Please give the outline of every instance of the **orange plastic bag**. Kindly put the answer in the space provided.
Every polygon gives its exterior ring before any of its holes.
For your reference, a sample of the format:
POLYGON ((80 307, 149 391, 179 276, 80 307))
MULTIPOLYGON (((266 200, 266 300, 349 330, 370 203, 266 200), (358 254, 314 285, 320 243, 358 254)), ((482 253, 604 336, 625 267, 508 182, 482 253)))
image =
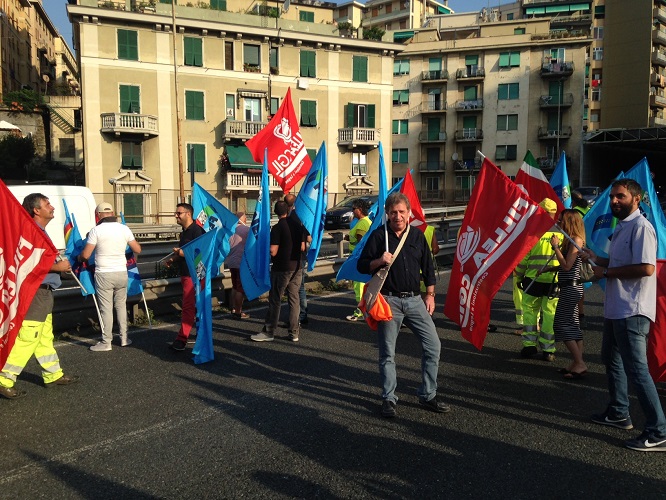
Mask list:
POLYGON ((372 330, 377 330, 379 321, 391 321, 393 318, 390 306, 381 294, 377 294, 376 299, 370 310, 366 310, 366 304, 365 299, 362 299, 358 306, 360 310, 364 313, 365 320, 372 330))

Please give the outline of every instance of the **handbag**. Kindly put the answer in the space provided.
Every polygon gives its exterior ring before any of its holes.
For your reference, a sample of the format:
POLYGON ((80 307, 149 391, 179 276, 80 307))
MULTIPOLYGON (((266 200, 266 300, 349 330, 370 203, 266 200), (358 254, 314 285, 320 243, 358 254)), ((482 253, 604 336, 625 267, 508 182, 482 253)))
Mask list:
POLYGON ((593 282, 598 281, 594 274, 592 266, 589 262, 582 262, 580 274, 582 282, 593 282))

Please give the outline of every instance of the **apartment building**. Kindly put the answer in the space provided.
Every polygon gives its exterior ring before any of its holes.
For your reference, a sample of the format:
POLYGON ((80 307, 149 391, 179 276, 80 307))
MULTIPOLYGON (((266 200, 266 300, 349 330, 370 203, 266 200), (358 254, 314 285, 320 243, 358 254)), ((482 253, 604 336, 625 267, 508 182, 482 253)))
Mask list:
MULTIPOLYGON (((324 140, 327 144, 329 167, 328 189, 332 199, 351 193, 377 191, 379 141, 390 151, 393 78, 393 58, 403 45, 378 41, 343 38, 333 22, 336 5, 307 0, 291 1, 286 13, 268 9, 282 9, 282 3, 213 0, 193 6, 179 0, 173 17, 170 2, 105 2, 94 0, 80 0, 67 6, 73 25, 82 85, 86 184, 99 196, 109 200, 133 222, 149 222, 148 215, 160 215, 170 221, 181 190, 189 192, 192 180, 200 184, 233 210, 255 211, 261 168, 250 156, 244 142, 262 129, 290 89, 306 147, 313 154, 324 140)), ((275 197, 281 194, 275 183, 270 184, 275 197)))

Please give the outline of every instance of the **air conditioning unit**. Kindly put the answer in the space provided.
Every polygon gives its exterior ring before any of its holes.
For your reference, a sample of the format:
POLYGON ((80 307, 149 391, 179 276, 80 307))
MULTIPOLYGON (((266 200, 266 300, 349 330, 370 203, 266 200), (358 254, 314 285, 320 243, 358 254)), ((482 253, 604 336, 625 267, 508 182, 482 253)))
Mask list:
POLYGON ((308 79, 304 78, 298 78, 297 81, 297 88, 301 90, 307 90, 309 86, 309 82, 308 79))

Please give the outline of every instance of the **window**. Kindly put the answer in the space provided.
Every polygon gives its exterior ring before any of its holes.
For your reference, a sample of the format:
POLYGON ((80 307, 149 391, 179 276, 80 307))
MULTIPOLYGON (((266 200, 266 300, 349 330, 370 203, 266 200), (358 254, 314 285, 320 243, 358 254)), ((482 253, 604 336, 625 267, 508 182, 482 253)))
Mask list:
POLYGON ((526 33, 526 28, 522 27, 524 28, 515 28, 514 31, 514 35, 522 35, 526 33))
POLYGON ((350 103, 345 107, 346 121, 346 128, 375 128, 375 104, 360 104, 350 103))
POLYGON ((194 172, 206 172, 206 155, 205 144, 192 144, 188 143, 186 148, 187 156, 187 172, 193 172, 192 168, 194 165, 194 172))
POLYGON ((405 75, 409 74, 410 70, 410 60, 406 59, 398 59, 394 61, 394 67, 393 72, 394 76, 399 75, 405 75))
POLYGON ((496 148, 495 158, 497 161, 504 160, 517 160, 517 145, 497 145, 496 148))
POLYGON ((195 66, 200 67, 203 65, 202 60, 202 44, 203 40, 200 38, 188 37, 184 37, 183 41, 184 47, 184 65, 189 66, 195 66))
POLYGON ((144 211, 144 195, 140 193, 124 193, 122 196, 122 207, 126 221, 130 223, 144 223, 144 216, 143 218, 144 211))
POLYGON ((518 67, 520 66, 520 52, 504 52, 500 53, 499 62, 499 68, 503 68, 518 67))
POLYGON ((440 178, 437 176, 427 176, 424 178, 425 190, 430 192, 433 194, 432 192, 438 192, 439 190, 439 182, 440 178))
POLYGON ((186 119, 191 120, 204 120, 204 93, 200 91, 185 91, 185 97, 186 119))
POLYGON ((498 84, 498 100, 511 100, 519 98, 519 83, 511 83, 507 84, 498 84))
POLYGON ((601 47, 594 47, 592 51, 592 56, 593 60, 603 60, 603 48, 601 47))
POLYGON ((366 153, 352 153, 352 176, 363 176, 367 175, 367 157, 366 153))
POLYGON ((260 69, 260 45, 243 44, 243 57, 244 69, 260 69))
POLYGON ((604 29, 604 27, 602 26, 600 27, 594 27, 593 30, 593 35, 594 39, 598 39, 599 40, 603 39, 604 29))
POLYGON ((605 18, 605 7, 606 6, 603 5, 599 6, 595 6, 594 11, 594 18, 597 19, 601 19, 605 18))
POLYGON ((226 0, 210 0, 210 8, 216 10, 226 11, 226 0))
POLYGON ((234 68, 233 62, 234 58, 234 49, 233 51, 234 46, 232 41, 224 41, 224 69, 229 70, 233 70, 234 68))
POLYGON ((302 100, 301 103, 301 126, 315 127, 317 125, 316 114, 316 101, 302 100))
POLYGON ((279 74, 279 67, 278 48, 272 46, 269 50, 269 67, 272 74, 279 74))
POLYGON ((120 111, 122 113, 140 113, 140 87, 132 85, 119 85, 120 111))
POLYGON ((406 148, 399 148, 397 149, 392 149, 392 162, 395 163, 408 163, 408 149, 406 148))
POLYGON ((478 63, 479 55, 469 55, 465 57, 466 74, 469 76, 475 76, 477 72, 478 68, 478 63))
POLYGON ((507 20, 514 20, 514 13, 508 13, 507 16, 507 20))
POLYGON ((497 115, 497 131, 504 131, 517 130, 518 126, 518 114, 511 114, 507 115, 497 115))
POLYGON ((136 31, 119 29, 117 31, 118 59, 138 61, 138 35, 136 31))
POLYGON ((352 80, 355 82, 368 82, 368 58, 365 56, 353 56, 353 63, 352 80))
POLYGON ((235 108, 236 110, 235 95, 233 94, 225 94, 226 116, 227 118, 233 120, 235 117, 235 108))
POLYGON ((314 23, 315 15, 313 11, 309 12, 301 10, 299 13, 299 21, 314 23))
POLYGON ((250 122, 261 122, 261 98, 256 98, 244 97, 244 120, 250 122))
POLYGON ((122 156, 122 163, 121 165, 123 169, 129 169, 134 170, 142 168, 142 143, 126 142, 121 142, 122 156))
POLYGON ((404 135, 408 134, 408 119, 402 119, 400 120, 392 120, 392 133, 398 135, 404 135))
POLYGON ((300 55, 300 76, 305 77, 309 77, 313 78, 316 77, 316 52, 308 50, 301 50, 300 55))
POLYGON ((591 112, 590 115, 590 119, 589 121, 593 123, 596 123, 600 121, 600 112, 596 111, 598 112, 591 112))
POLYGON ((59 138, 59 152, 58 156, 61 158, 75 158, 75 143, 73 138, 59 138))
POLYGON ((271 115, 275 115, 278 111, 279 110, 280 102, 279 98, 275 97, 271 97, 270 104, 270 113, 271 115))
POLYGON ((592 88, 591 96, 591 100, 594 101, 600 101, 601 93, 601 88, 597 88, 599 87, 595 88, 592 88))
POLYGON ((393 106, 397 105, 408 104, 409 102, 409 90, 407 89, 405 90, 394 90, 393 93, 393 106))

